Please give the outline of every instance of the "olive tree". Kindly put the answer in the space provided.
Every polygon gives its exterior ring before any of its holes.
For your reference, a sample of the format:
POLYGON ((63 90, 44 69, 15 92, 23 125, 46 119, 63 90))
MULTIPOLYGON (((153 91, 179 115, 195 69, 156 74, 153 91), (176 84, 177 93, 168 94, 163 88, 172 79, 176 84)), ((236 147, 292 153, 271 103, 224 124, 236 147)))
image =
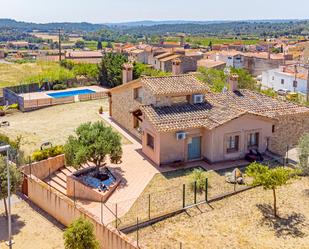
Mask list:
POLYGON ((94 234, 94 229, 93 224, 89 221, 83 218, 78 218, 78 219, 72 222, 69 226, 64 233, 63 238, 64 236, 64 241, 65 249, 97 249, 99 248, 99 244, 94 234))
MULTIPOLYGON (((4 201, 4 205, 6 214, 6 217, 8 214, 6 200, 8 192, 7 179, 7 166, 6 161, 4 157, 0 155, 0 199, 4 201)), ((22 177, 20 172, 15 165, 11 164, 9 164, 10 182, 10 190, 12 194, 17 192, 19 189, 21 185, 22 181, 22 177)))
POLYGON ((64 146, 65 159, 67 164, 77 169, 83 165, 89 162, 93 163, 98 169, 103 165, 108 155, 112 160, 117 157, 120 161, 122 154, 121 140, 121 136, 110 127, 105 125, 103 122, 97 121, 99 122, 91 123, 89 122, 81 125, 77 128, 75 136, 70 136, 64 146))
POLYGON ((255 162, 251 164, 250 164, 246 170, 246 174, 249 176, 253 177, 252 187, 253 186, 261 186, 266 190, 272 190, 273 194, 273 200, 274 216, 277 217, 277 204, 276 189, 281 186, 286 185, 291 178, 295 177, 296 173, 295 170, 283 167, 278 167, 271 169, 267 166, 255 162))
POLYGON ((308 176, 309 172, 309 166, 308 162, 309 152, 309 133, 305 133, 300 139, 298 144, 298 148, 299 164, 303 174, 308 176))

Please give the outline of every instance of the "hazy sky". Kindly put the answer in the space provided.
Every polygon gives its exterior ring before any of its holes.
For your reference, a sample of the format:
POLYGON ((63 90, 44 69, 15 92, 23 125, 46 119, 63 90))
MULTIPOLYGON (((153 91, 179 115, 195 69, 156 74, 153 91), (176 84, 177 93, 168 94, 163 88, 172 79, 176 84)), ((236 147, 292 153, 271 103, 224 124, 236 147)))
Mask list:
POLYGON ((12 18, 17 20, 38 22, 83 21, 96 23, 129 21, 144 20, 230 20, 253 19, 309 19, 309 0, 0 0, 0 18, 12 18))

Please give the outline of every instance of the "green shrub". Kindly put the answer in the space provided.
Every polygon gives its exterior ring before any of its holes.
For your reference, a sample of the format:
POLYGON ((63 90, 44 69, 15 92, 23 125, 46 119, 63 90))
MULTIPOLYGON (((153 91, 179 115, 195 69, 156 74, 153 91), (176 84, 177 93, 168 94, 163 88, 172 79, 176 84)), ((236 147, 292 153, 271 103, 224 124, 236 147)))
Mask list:
POLYGON ((16 103, 17 104, 13 104, 9 105, 9 109, 18 109, 18 104, 16 103))
POLYGON ((192 173, 191 174, 191 181, 190 186, 193 191, 194 191, 195 183, 196 182, 197 187, 197 191, 201 192, 205 190, 206 184, 206 178, 208 178, 208 176, 207 172, 202 169, 194 169, 192 173))
POLYGON ((53 90, 63 90, 67 89, 67 85, 65 84, 56 84, 53 86, 53 90))
POLYGON ((64 243, 65 249, 99 249, 100 247, 98 242, 95 236, 93 224, 91 222, 84 218, 80 217, 71 223, 65 231, 63 235, 64 239, 64 243))
POLYGON ((34 152, 33 152, 31 157, 33 161, 40 161, 48 159, 50 157, 54 157, 60 155, 64 153, 63 148, 62 146, 54 146, 54 147, 42 150, 38 150, 34 152))

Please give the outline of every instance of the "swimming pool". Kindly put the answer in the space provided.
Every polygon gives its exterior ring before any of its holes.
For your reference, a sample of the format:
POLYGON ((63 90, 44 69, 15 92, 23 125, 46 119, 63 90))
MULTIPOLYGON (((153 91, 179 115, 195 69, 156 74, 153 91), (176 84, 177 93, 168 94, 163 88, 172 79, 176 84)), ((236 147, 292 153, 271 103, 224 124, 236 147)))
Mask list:
POLYGON ((88 94, 95 93, 95 91, 88 89, 81 89, 79 90, 64 91, 60 92, 48 93, 47 95, 54 98, 60 98, 73 96, 78 95, 88 94))

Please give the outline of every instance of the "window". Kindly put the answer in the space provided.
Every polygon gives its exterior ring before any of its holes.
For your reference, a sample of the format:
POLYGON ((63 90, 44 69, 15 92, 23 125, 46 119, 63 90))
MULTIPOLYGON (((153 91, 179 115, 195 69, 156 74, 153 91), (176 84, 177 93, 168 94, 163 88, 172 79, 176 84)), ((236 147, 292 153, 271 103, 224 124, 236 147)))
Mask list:
POLYGON ((236 136, 229 136, 227 140, 227 153, 231 153, 236 152, 239 150, 239 137, 238 135, 236 136))
POLYGON ((275 77, 273 75, 272 77, 272 81, 274 81, 275 77))
POLYGON ((259 133, 252 133, 248 135, 248 148, 253 147, 258 147, 259 143, 259 133))
POLYGON ((272 125, 272 133, 276 132, 275 131, 275 125, 272 125))
POLYGON ((281 84, 284 84, 284 79, 281 79, 281 84))
POLYGON ((140 102, 142 101, 142 89, 140 86, 139 88, 135 88, 134 91, 134 99, 140 102))
POLYGON ((154 149, 154 137, 151 135, 147 133, 147 146, 148 146, 153 149, 154 149))

